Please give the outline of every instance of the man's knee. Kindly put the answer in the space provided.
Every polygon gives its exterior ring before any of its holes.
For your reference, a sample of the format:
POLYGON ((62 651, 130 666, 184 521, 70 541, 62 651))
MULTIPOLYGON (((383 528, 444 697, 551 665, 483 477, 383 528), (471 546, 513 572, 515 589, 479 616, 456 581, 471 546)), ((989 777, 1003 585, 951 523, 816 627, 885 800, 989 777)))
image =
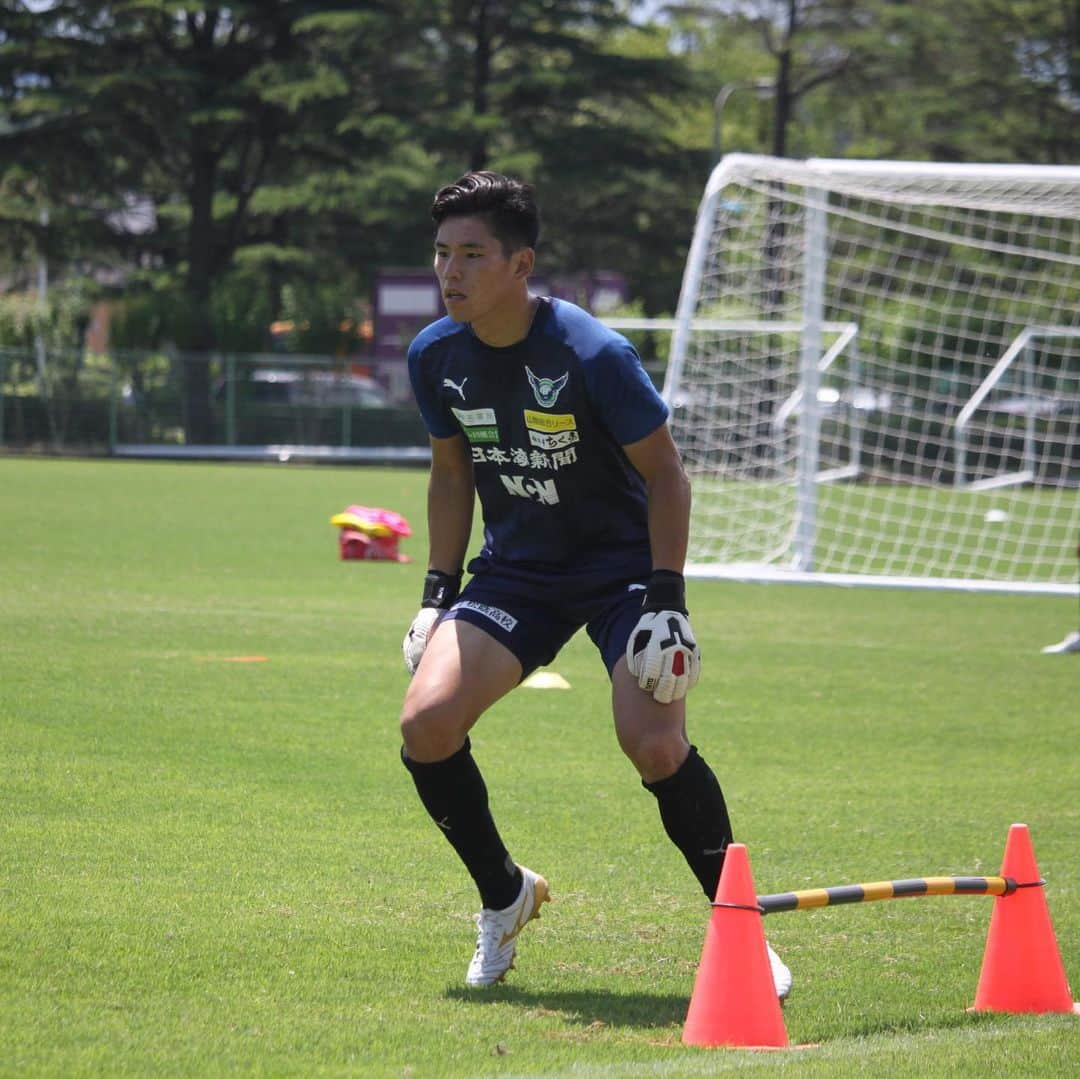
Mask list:
POLYGON ((461 748, 470 725, 466 718, 453 700, 441 699, 427 694, 410 692, 405 699, 400 718, 400 729, 405 751, 410 759, 420 762, 430 762, 445 759, 461 748))
POLYGON ((634 765, 643 780, 647 782, 657 782, 674 774, 684 762, 689 752, 689 744, 680 731, 638 731, 627 737, 620 737, 620 743, 624 752, 634 765))

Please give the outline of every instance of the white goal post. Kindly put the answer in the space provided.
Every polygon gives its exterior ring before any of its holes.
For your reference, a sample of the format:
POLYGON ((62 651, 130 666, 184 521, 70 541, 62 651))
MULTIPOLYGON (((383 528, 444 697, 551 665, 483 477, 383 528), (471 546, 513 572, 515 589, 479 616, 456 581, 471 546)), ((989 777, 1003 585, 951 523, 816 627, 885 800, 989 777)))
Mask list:
POLYGON ((699 209, 675 319, 663 393, 672 409, 671 427, 694 486, 689 574, 725 577, 1016 591, 1076 593, 1080 531, 1080 167, 783 159, 738 154, 725 157, 712 173, 699 209))

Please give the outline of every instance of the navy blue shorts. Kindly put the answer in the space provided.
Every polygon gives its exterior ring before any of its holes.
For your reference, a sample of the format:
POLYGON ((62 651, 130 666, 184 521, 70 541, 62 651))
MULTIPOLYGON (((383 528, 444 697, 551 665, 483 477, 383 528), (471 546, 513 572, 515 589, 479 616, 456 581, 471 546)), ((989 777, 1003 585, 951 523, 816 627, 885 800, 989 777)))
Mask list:
POLYGON ((551 663, 562 648, 583 625, 597 647, 610 674, 625 649, 629 636, 640 617, 643 594, 651 568, 643 564, 637 573, 604 571, 541 572, 476 558, 467 567, 473 575, 444 618, 459 619, 480 628, 511 651, 522 665, 523 679, 539 667, 551 663))

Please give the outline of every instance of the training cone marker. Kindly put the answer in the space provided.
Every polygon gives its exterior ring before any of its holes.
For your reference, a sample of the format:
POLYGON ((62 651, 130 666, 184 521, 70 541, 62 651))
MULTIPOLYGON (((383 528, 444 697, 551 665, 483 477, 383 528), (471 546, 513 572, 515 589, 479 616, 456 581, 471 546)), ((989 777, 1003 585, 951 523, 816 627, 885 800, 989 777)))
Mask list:
POLYGON ((537 670, 521 683, 523 687, 539 689, 571 689, 570 683, 561 675, 556 672, 550 671, 537 670))
POLYGON ((732 843, 728 846, 681 1040, 687 1045, 756 1048, 785 1048, 789 1043, 771 971, 762 922, 745 844, 732 843))
POLYGON ((1013 1013, 1076 1012, 1080 1010, 1073 1000, 1052 925, 1044 888, 1035 885, 1040 878, 1027 826, 1015 823, 1009 830, 1001 872, 1002 877, 1012 877, 1020 886, 1014 893, 995 898, 978 987, 973 1009, 1013 1013))

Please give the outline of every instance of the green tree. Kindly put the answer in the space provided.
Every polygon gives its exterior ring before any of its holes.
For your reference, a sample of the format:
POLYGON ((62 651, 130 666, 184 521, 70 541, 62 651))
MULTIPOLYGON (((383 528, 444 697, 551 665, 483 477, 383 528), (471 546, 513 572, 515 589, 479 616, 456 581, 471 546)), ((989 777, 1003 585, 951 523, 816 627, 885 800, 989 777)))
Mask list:
MULTIPOLYGON (((208 352, 215 347, 212 292, 243 246, 268 241, 253 202, 283 156, 303 150, 309 108, 345 89, 307 63, 300 25, 305 17, 342 8, 344 4, 269 2, 194 7, 171 0, 129 0, 118 3, 39 3, 29 19, 26 4, 5 4, 12 16, 6 36, 14 52, 32 60, 32 67, 9 72, 7 91, 21 147, 48 158, 58 205, 81 201, 71 175, 81 166, 115 202, 127 192, 151 199, 156 209, 157 227, 144 241, 145 252, 176 272, 177 344, 195 354, 185 368, 188 438, 200 442, 210 437, 208 352)), ((110 207, 96 207, 103 219, 110 207)))
POLYGON ((546 211, 540 266, 548 273, 611 267, 625 272, 653 311, 671 310, 706 164, 702 151, 673 136, 693 92, 681 59, 670 52, 664 33, 632 23, 622 5, 605 0, 431 0, 400 3, 394 20, 352 13, 323 14, 304 21, 311 50, 351 91, 326 103, 318 170, 265 189, 258 208, 271 196, 286 212, 301 191, 307 194, 292 227, 304 230, 305 242, 352 255, 351 271, 363 287, 378 265, 422 265, 430 260, 431 230, 427 214, 434 189, 473 167, 493 167, 530 179, 538 185, 546 211))
POLYGON ((632 23, 625 5, 601 0, 450 0, 432 6, 428 119, 423 142, 443 165, 444 181, 469 168, 492 167, 526 176, 538 185, 546 213, 540 268, 573 273, 594 267, 625 271, 649 310, 671 310, 704 172, 704 156, 669 133, 693 89, 682 61, 671 53, 661 32, 632 23))
MULTIPOLYGON (((719 123, 728 98, 737 91, 756 88, 758 97, 767 97, 771 104, 771 116, 767 131, 753 133, 756 143, 777 157, 801 151, 800 139, 791 137, 800 124, 800 113, 818 88, 840 79, 857 61, 862 28, 873 21, 878 4, 871 0, 705 0, 695 3, 672 3, 664 9, 675 18, 698 58, 692 62, 715 95, 716 145, 720 143, 719 123)), ((748 139, 744 128, 741 140, 748 139)))
POLYGON ((737 133, 740 147, 793 156, 842 156, 961 161, 1004 161, 1062 163, 1076 160, 1080 146, 1080 9, 1075 0, 962 0, 946 5, 927 0, 705 0, 669 5, 690 47, 687 59, 707 85, 743 84, 765 76, 774 83, 773 113, 768 136, 746 124, 747 94, 733 98, 727 124, 737 133))

